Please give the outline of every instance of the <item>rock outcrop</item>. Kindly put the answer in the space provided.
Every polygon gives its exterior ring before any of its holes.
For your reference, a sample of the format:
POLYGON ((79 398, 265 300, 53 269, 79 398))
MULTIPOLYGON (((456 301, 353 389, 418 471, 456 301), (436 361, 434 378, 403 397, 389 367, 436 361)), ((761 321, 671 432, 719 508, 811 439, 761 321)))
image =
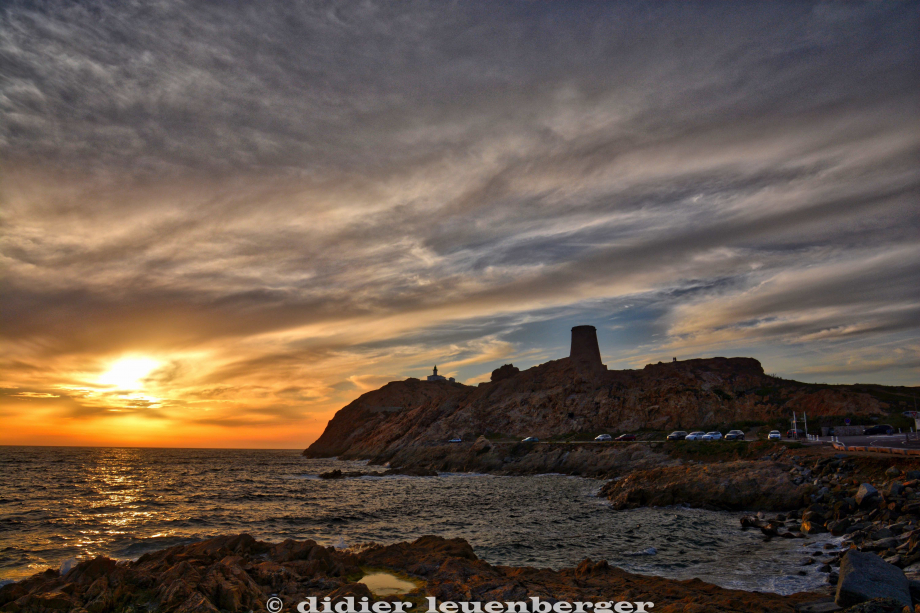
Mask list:
POLYGON ((63 577, 54 569, 0 588, 0 611, 11 613, 43 613, 51 611, 74 611, 80 613, 105 613, 117 611, 160 611, 166 613, 202 613, 264 611, 270 597, 277 595, 286 611, 296 610, 296 605, 309 597, 330 597, 333 606, 348 597, 376 600, 366 585, 357 582, 366 567, 389 569, 411 575, 419 589, 402 596, 376 599, 416 602, 412 611, 425 611, 424 597, 455 601, 528 601, 532 596, 551 603, 558 601, 641 601, 654 603, 654 611, 664 613, 681 611, 794 613, 796 605, 818 597, 807 593, 788 596, 725 589, 696 579, 680 581, 632 574, 602 562, 584 561, 575 568, 559 570, 494 566, 479 559, 464 540, 425 536, 413 542, 387 546, 371 545, 357 551, 339 551, 319 546, 315 542, 289 540, 276 544, 257 541, 246 534, 219 537, 142 556, 136 562, 120 563, 101 557, 81 563, 63 577))
POLYGON ((607 497, 616 509, 683 504, 693 507, 723 510, 736 510, 755 509, 769 511, 778 511, 798 508, 807 503, 809 494, 814 490, 813 486, 794 483, 789 477, 787 467, 775 462, 756 462, 739 461, 722 463, 681 465, 634 472, 623 478, 609 482, 602 488, 601 495, 607 497))
POLYGON ((508 379, 520 372, 519 368, 513 366, 513 364, 506 364, 501 367, 492 371, 490 379, 493 383, 508 379))

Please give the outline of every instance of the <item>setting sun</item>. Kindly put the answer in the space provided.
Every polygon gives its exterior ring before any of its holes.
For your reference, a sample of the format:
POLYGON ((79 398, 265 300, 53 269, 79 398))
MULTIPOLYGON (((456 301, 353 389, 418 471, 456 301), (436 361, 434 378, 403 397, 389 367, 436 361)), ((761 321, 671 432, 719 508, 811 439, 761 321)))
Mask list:
POLYGON ((153 359, 140 357, 142 358, 123 358, 113 363, 108 370, 99 377, 98 382, 102 384, 115 386, 120 389, 126 389, 135 390, 143 387, 143 379, 159 366, 159 362, 153 359))

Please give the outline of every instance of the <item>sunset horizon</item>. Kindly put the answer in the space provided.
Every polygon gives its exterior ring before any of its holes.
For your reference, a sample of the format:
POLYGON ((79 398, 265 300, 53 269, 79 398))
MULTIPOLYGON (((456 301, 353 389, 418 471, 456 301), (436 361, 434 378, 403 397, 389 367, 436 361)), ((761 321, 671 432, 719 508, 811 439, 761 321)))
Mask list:
POLYGON ((560 3, 272 5, 260 11, 168 1, 154 5, 14 2, 0 12, 0 253, 3 259, 0 341, 0 445, 303 448, 315 440, 338 409, 385 383, 429 374, 433 365, 463 384, 476 385, 507 362, 523 370, 566 355, 569 327, 596 325, 604 361, 612 369, 641 369, 646 363, 718 356, 756 358, 770 374, 810 383, 916 386, 920 383, 920 215, 917 8, 915 3, 708 6, 560 3))

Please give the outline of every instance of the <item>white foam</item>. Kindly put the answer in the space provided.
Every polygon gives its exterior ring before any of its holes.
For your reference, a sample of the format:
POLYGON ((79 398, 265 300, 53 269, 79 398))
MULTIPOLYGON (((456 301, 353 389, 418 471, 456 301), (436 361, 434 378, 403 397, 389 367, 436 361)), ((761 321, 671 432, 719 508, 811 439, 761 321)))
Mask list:
POLYGON ((60 573, 62 576, 67 574, 79 561, 75 558, 70 558, 61 563, 60 573))

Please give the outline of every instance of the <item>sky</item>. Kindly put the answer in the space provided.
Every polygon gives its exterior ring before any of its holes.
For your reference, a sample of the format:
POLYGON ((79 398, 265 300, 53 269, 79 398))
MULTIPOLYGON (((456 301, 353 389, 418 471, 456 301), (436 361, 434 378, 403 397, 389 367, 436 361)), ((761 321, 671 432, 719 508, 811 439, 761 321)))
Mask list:
POLYGON ((390 381, 438 372, 474 386, 505 362, 524 368, 567 355, 572 325, 594 324, 608 368, 635 368, 674 357, 751 356, 769 373, 809 382, 920 385, 920 2, 606 2, 552 1, 357 2, 128 0, 11 2, 0 4, 0 429, 0 444, 301 448, 314 441, 337 408, 390 381))

